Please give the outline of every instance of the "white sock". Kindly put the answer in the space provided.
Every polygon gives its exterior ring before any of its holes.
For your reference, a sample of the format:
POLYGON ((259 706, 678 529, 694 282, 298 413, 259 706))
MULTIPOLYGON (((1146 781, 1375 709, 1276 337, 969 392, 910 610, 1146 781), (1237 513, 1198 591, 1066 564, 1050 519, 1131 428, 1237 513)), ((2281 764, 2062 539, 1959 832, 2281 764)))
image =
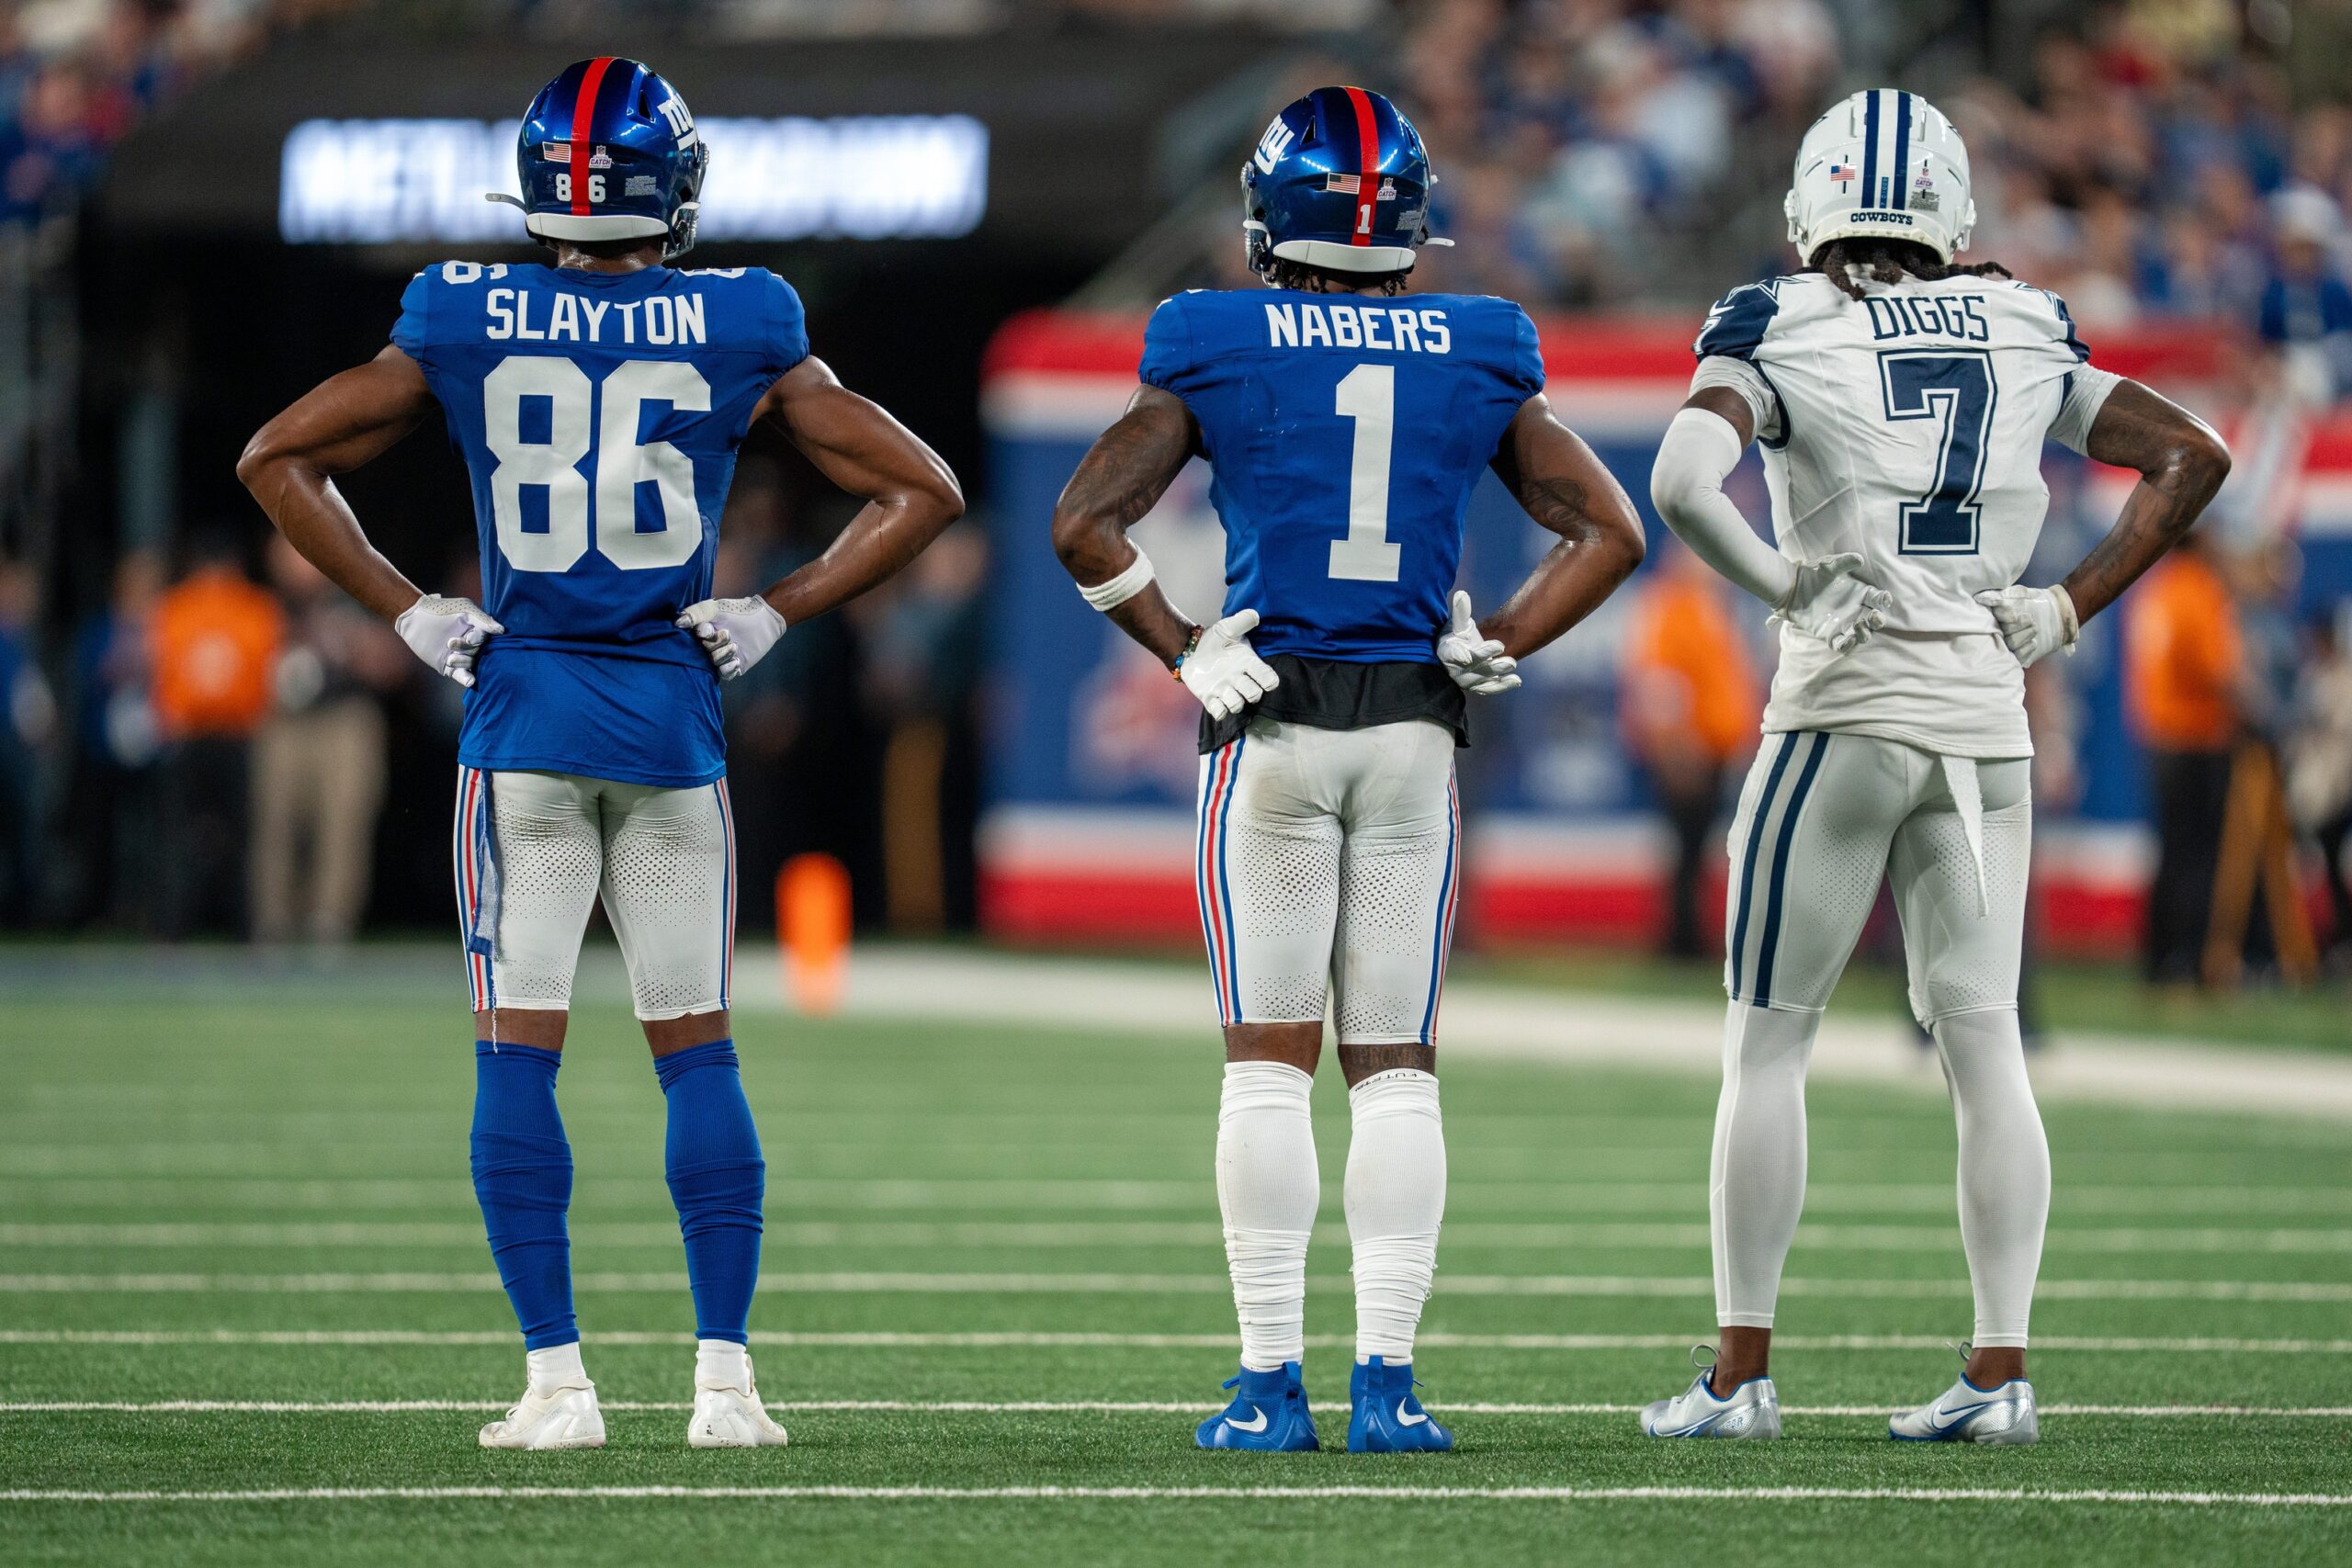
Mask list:
POLYGON ((1938 1022, 1933 1031, 1952 1095, 1958 1126, 1960 1223, 1976 1302, 1973 1342, 1979 1346, 2024 1347, 2051 1196, 2051 1169, 2047 1141, 2025 1067, 2018 1015, 2012 1009, 1962 1013, 1938 1022))
POLYGON ((1724 1083, 1717 1110, 1711 1162, 1711 1216, 1718 1325, 1771 1327, 1781 1272, 1802 1211, 1806 1168, 1805 1072, 1820 1021, 1819 1013, 1776 1010, 1733 1001, 1727 1009, 1724 1056, 1724 1083))
POLYGON ((695 1384, 697 1388, 729 1388, 749 1392, 751 1388, 751 1374, 746 1346, 732 1341, 699 1339, 696 1349, 695 1384))
POLYGON ((526 1351, 529 1388, 535 1393, 545 1393, 560 1389, 590 1386, 582 1360, 579 1342, 526 1351))
POLYGON ((1319 1200, 1319 1172, 1311 1123, 1309 1075, 1285 1064, 1247 1061, 1226 1066, 1219 1116, 1216 1167, 1226 1245, 1241 1337, 1241 1365, 1254 1371, 1270 1371, 1304 1358, 1305 1260, 1319 1200))
POLYGON ((1392 1365, 1410 1362, 1418 1323, 1430 1292, 1446 1192, 1447 1170, 1437 1077, 1415 1069, 1396 1069, 1365 1078, 1350 1090, 1352 1131, 1344 1184, 1344 1208, 1352 1247, 1357 1323, 1356 1353, 1359 1362, 1377 1355, 1392 1365))

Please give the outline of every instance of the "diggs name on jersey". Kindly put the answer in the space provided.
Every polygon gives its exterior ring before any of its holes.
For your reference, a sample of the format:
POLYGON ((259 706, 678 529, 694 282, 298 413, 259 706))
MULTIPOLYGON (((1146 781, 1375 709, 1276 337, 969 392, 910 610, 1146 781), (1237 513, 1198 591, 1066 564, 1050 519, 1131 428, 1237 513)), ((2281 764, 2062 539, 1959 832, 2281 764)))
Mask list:
POLYGON ((1984 313, 1985 295, 1929 298, 1896 293, 1868 298, 1862 302, 1869 315, 1873 341, 1924 335, 1948 337, 1968 342, 1990 342, 1990 325, 1984 313))

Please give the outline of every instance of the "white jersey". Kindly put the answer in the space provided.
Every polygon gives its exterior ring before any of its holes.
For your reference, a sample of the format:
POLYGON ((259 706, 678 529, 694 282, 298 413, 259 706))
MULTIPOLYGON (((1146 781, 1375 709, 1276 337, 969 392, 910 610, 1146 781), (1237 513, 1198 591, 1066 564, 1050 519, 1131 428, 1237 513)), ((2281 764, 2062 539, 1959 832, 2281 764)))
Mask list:
POLYGON ((2048 504, 2040 466, 2046 436, 2079 449, 2114 378, 2092 369, 2062 299, 2012 280, 1963 276, 1867 286, 1859 303, 1815 272, 1735 289, 1714 307, 1695 345, 1702 366, 1693 386, 1730 386, 1748 399, 1764 457, 1778 547, 1792 561, 1857 552, 1894 602, 1883 630, 1844 656, 1786 626, 1763 728, 1871 734, 1944 754, 1988 759, 2030 755, 2021 669, 1973 594, 2015 584, 2033 554, 2048 504))

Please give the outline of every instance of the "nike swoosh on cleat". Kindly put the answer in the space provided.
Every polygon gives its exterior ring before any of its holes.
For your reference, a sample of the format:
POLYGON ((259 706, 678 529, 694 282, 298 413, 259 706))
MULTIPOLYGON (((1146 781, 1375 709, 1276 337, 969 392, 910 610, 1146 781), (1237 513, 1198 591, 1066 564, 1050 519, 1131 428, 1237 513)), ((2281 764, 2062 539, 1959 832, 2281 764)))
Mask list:
POLYGON ((1242 1421, 1228 1415, 1225 1418, 1227 1426, 1238 1431, 1253 1434, 1261 1433, 1267 1429, 1269 1422, 1261 1408, 1253 1404, 1252 1409, 1255 1419, 1254 1424, 1242 1421))
POLYGON ((1970 1416, 1990 1407, 1993 1402, 1987 1401, 1955 1411, 1948 1412, 1939 1408, 1930 1413, 1929 1423, 1932 1429, 1939 1433, 1953 1430, 1970 1416), (1949 1420, 1939 1418, 1949 1416, 1949 1420))
POLYGON ((1400 1426, 1410 1427, 1427 1423, 1430 1419, 1427 1414, 1414 1415, 1408 1413, 1405 1402, 1400 1400, 1396 1412, 1396 1420, 1400 1426))

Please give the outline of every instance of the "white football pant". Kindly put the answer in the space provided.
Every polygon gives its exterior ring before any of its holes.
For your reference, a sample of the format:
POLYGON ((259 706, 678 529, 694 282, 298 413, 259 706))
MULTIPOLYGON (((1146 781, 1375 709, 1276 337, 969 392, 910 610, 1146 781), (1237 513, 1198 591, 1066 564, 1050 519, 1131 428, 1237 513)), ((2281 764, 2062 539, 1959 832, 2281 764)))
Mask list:
POLYGON ((1730 839, 1724 1087, 1716 1117, 1710 1184, 1719 1324, 1770 1327, 1782 1267, 1802 1208, 1805 1167, 1804 1074, 1822 1010, 1843 972, 1884 876, 1890 880, 1904 935, 1912 1010, 1935 1037, 1959 1122, 1960 1223, 1976 1297, 1976 1345, 2023 1346, 2049 1203, 2049 1151, 2025 1069, 2016 1010, 2030 839, 2030 761, 1948 759, 1892 740, 1848 733, 1769 733, 1746 784, 1730 839))
POLYGON ((454 852, 459 911, 474 1009, 567 1010, 588 915, 599 897, 620 944, 640 1020, 671 1019, 728 1007, 735 908, 734 841, 725 782, 688 788, 662 788, 546 772, 492 772, 460 767, 454 852))
POLYGON ((1421 719, 1341 731, 1260 718, 1227 746, 1201 760, 1196 882, 1221 1024, 1322 1021, 1336 991, 1337 1038, 1345 1044, 1431 1043, 1459 890, 1459 813, 1451 732, 1421 719))

